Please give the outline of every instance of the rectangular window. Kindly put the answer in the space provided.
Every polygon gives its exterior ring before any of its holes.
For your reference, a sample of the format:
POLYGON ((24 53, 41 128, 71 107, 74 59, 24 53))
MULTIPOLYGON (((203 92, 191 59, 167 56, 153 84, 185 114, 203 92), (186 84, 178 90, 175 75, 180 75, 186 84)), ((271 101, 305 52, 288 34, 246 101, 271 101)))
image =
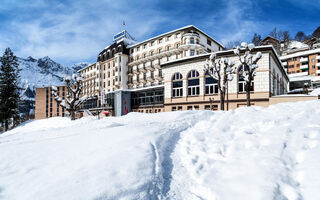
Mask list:
POLYGON ((192 110, 192 106, 187 106, 187 110, 192 110))
POLYGON ((194 50, 190 50, 190 56, 194 56, 195 52, 194 50))
POLYGON ((176 107, 172 107, 172 111, 176 111, 176 107))
POLYGON ((210 46, 211 46, 211 42, 208 38, 207 40, 207 44, 210 46))
POLYGON ((182 111, 182 106, 178 106, 178 110, 181 111, 182 111))

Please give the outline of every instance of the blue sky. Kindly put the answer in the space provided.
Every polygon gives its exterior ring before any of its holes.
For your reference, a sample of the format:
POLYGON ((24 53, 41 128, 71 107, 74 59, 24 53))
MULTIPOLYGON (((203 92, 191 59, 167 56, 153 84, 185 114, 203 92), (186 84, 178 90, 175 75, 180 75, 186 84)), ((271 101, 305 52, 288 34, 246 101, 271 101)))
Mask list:
POLYGON ((112 42, 112 36, 124 29, 122 22, 126 22, 125 28, 136 40, 141 41, 148 38, 186 25, 193 24, 201 29, 223 44, 233 40, 250 41, 255 31, 265 37, 275 27, 284 30, 288 30, 293 37, 297 31, 301 30, 310 35, 320 24, 320 0, 311 0, 307 1, 299 0, 231 0, 227 1, 203 0, 145 0, 137 1, 131 0, 127 1, 119 0, 32 0, 0 0, 0 49, 1 55, 6 47, 11 47, 18 56, 23 57, 31 56, 37 58, 48 56, 62 64, 67 65, 80 62, 94 62, 98 53, 106 46, 112 42))

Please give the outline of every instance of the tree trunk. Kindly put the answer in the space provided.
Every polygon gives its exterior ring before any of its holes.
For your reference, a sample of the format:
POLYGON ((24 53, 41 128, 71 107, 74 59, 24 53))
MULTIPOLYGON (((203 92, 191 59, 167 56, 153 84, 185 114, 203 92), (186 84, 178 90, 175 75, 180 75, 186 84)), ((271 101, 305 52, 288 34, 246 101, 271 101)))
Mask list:
POLYGON ((224 110, 224 104, 225 104, 224 100, 224 96, 220 91, 220 104, 221 110, 224 110))
POLYGON ((5 120, 5 131, 9 130, 8 129, 8 125, 9 126, 8 120, 5 120))
POLYGON ((246 91, 247 105, 248 107, 251 106, 250 92, 251 86, 251 81, 250 79, 246 87, 246 91))
POLYGON ((75 112, 74 111, 70 111, 71 119, 71 120, 75 120, 76 119, 75 114, 75 112))

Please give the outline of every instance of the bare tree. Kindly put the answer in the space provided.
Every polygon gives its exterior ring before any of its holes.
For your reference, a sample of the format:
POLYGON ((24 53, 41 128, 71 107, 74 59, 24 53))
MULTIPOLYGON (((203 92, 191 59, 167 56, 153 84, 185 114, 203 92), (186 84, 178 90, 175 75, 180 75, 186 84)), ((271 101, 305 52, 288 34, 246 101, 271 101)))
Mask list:
POLYGON ((283 34, 283 40, 285 48, 287 48, 289 45, 291 39, 290 36, 289 31, 284 31, 283 34))
POLYGON ((67 88, 67 92, 66 99, 62 99, 57 92, 57 88, 54 86, 52 86, 52 93, 54 96, 54 98, 59 105, 63 108, 65 108, 71 117, 71 120, 75 120, 75 115, 77 111, 79 111, 81 104, 85 102, 87 98, 87 96, 86 95, 80 98, 80 96, 82 89, 82 78, 79 76, 75 74, 72 75, 72 81, 70 76, 67 76, 63 79, 66 83, 67 88))
POLYGON ((250 97, 251 85, 255 75, 256 75, 256 70, 258 67, 257 63, 260 59, 262 57, 262 53, 261 52, 257 52, 253 57, 252 52, 255 47, 255 44, 248 44, 244 42, 242 43, 241 44, 241 50, 239 46, 238 45, 236 49, 234 49, 234 53, 238 56, 240 63, 241 63, 239 67, 243 67, 241 71, 237 71, 244 79, 246 83, 245 85, 247 101, 247 106, 251 106, 250 97), (244 54, 242 56, 240 51, 244 50, 244 54))
POLYGON ((221 110, 224 110, 225 98, 226 92, 227 82, 232 80, 233 79, 234 67, 235 63, 226 58, 223 57, 218 59, 216 53, 212 53, 210 56, 209 60, 206 60, 206 65, 205 63, 204 71, 208 73, 211 77, 217 80, 218 89, 220 94, 220 106, 221 110))
POLYGON ((237 40, 233 40, 235 41, 230 41, 226 43, 225 48, 228 49, 232 49, 241 44, 241 41, 237 40))

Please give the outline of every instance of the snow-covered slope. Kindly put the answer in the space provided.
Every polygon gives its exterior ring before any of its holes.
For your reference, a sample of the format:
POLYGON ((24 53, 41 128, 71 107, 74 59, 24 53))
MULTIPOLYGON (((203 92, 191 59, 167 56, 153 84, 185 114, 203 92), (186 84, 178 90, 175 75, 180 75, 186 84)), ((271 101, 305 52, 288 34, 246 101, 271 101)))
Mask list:
POLYGON ((194 111, 173 112, 153 114, 131 113, 122 117, 97 120, 93 118, 84 118, 74 121, 64 118, 54 118, 29 122, 0 136, 0 199, 141 199, 201 199, 216 200, 243 199, 248 200, 293 199, 318 199, 320 195, 320 123, 320 100, 273 105, 268 108, 255 107, 243 108, 228 112, 194 111))

